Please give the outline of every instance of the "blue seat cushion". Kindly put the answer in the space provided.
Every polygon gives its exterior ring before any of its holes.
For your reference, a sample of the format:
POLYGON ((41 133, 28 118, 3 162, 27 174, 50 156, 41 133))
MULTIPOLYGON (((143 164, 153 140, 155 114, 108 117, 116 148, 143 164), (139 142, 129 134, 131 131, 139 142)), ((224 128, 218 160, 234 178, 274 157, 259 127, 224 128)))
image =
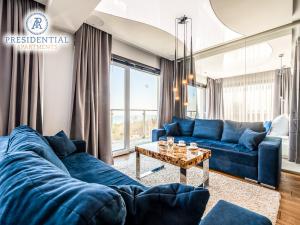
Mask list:
POLYGON ((199 188, 175 183, 175 184, 160 185, 150 188, 144 188, 136 186, 116 186, 112 188, 119 192, 125 201, 127 212, 126 221, 125 225, 164 225, 168 224, 177 225, 198 225, 206 207, 209 197, 209 193, 207 189, 199 188))
POLYGON ((206 216, 201 222, 199 225, 242 225, 240 224, 247 225, 272 225, 271 221, 267 218, 266 217, 256 213, 249 210, 233 204, 222 200, 220 200, 206 216))
POLYGON ((226 163, 230 162, 235 163, 246 165, 254 167, 257 167, 258 163, 258 152, 256 151, 252 151, 243 146, 239 144, 228 143, 219 141, 216 141, 204 139, 200 139, 195 142, 197 143, 199 147, 210 149, 212 152, 212 158, 213 158, 226 162, 226 163))
POLYGON ((11 224, 50 225, 54 224, 59 225, 104 225, 108 224, 117 225, 124 224, 126 215, 126 209, 125 204, 121 196, 114 190, 105 186, 93 183, 88 183, 72 178, 54 165, 34 152, 28 151, 7 153, 5 157, 0 163, 0 224, 11 224))
POLYGON ((220 140, 222 135, 223 127, 223 121, 221 120, 212 120, 196 119, 193 133, 193 137, 208 139, 215 140, 220 140))
POLYGON ((178 124, 176 121, 175 123, 165 124, 164 127, 167 136, 178 136, 180 135, 179 126, 178 128, 178 124))
POLYGON ((23 125, 16 128, 12 131, 10 135, 6 152, 8 153, 15 152, 20 152, 31 151, 36 153, 43 158, 47 160, 62 170, 66 173, 70 174, 64 165, 54 152, 45 138, 36 131, 29 127, 24 125, 23 125))
MULTIPOLYGON (((181 140, 185 141, 186 144, 190 144, 191 142, 195 142, 200 139, 194 137, 188 136, 174 136, 174 142, 177 143, 181 140)), ((159 140, 163 140, 165 141, 167 140, 167 136, 163 136, 159 138, 159 140)))
POLYGON ((246 129, 243 133, 239 140, 239 144, 243 145, 244 146, 248 149, 254 151, 252 150, 257 150, 259 144, 263 141, 266 136, 267 132, 256 132, 249 129, 246 129))
POLYGON ((45 137, 56 154, 59 158, 63 158, 75 152, 76 151, 76 147, 74 143, 70 140, 64 132, 65 131, 61 131, 56 134, 57 135, 51 136, 47 136, 45 137))
POLYGON ((90 183, 96 183, 108 186, 109 185, 134 185, 143 186, 143 185, 124 174, 110 166, 102 161, 95 158, 87 153, 76 153, 71 155, 70 155, 62 160, 64 164, 68 170, 71 176, 80 180, 90 183))
POLYGON ((265 129, 262 122, 239 122, 227 120, 225 120, 224 123, 224 127, 222 136, 221 141, 225 142, 238 143, 239 139, 243 133, 247 128, 257 132, 263 132, 266 130, 265 129))
POLYGON ((172 120, 173 123, 177 122, 179 127, 180 135, 183 136, 192 136, 194 128, 194 125, 195 121, 191 119, 182 119, 177 117, 173 117, 172 120))

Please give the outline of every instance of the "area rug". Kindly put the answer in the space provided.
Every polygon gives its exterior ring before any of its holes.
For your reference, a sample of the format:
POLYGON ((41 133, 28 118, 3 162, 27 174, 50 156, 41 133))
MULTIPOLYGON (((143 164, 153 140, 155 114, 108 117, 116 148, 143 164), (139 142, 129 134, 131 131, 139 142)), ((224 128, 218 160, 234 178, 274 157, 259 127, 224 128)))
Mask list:
MULTIPOLYGON (((209 177, 210 175, 209 186, 210 198, 205 213, 206 215, 220 199, 224 200, 256 212, 269 218, 275 225, 280 202, 280 193, 270 189, 227 176, 214 172, 210 172, 209 177)), ((140 182, 148 186, 152 186, 160 184, 173 183, 179 182, 179 168, 169 164, 165 164, 165 169, 143 178, 140 182)), ((131 154, 125 159, 120 160, 116 159, 114 167, 131 177, 135 179, 135 154, 131 154)), ((192 168, 187 171, 187 181, 189 185, 198 186, 201 182, 201 176, 202 170, 199 168, 192 168)), ((141 173, 148 171, 156 167, 161 165, 161 162, 141 155, 141 173)))

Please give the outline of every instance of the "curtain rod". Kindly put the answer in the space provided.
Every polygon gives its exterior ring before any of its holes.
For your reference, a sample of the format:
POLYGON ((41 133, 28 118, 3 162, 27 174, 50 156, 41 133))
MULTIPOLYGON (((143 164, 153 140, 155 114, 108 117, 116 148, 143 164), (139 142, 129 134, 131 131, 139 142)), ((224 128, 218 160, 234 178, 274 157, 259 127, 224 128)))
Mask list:
POLYGON ((112 54, 112 61, 128 66, 139 70, 147 71, 154 74, 160 74, 160 69, 155 68, 138 62, 122 57, 118 55, 112 54))

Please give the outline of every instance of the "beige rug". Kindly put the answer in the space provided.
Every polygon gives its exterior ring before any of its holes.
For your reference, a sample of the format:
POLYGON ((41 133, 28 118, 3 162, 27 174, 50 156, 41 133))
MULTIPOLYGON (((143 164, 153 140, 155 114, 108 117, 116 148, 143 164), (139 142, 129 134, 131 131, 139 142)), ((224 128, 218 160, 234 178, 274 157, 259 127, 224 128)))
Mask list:
MULTIPOLYGON (((208 188, 210 192, 210 197, 205 214, 211 210, 211 209, 218 201, 222 199, 261 214, 268 217, 275 225, 280 202, 280 193, 276 191, 243 181, 219 174, 220 173, 210 172, 210 183, 208 188)), ((143 178, 140 182, 146 185, 151 186, 160 184, 173 183, 179 182, 179 168, 165 163, 165 169, 143 178)), ((130 154, 127 160, 120 160, 116 159, 114 167, 126 174, 135 179, 135 154, 130 154)), ((187 171, 188 185, 198 186, 201 182, 201 176, 202 170, 198 168, 192 168, 187 171)), ((147 157, 141 156, 141 171, 142 173, 160 165, 161 165, 159 161, 147 157)))

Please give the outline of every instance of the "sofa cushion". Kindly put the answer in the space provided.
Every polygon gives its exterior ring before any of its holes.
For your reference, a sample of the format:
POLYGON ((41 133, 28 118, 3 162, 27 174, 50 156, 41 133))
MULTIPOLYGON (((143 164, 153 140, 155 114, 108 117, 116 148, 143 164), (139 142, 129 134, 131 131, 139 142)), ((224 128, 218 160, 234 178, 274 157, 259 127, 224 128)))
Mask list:
POLYGON ((256 213, 249 210, 233 204, 222 200, 220 200, 206 216, 201 222, 199 225, 242 225, 240 224, 247 225, 272 225, 271 221, 267 218, 266 217, 256 213))
POLYGON ((105 225, 109 224, 116 225, 120 225, 124 224, 126 215, 126 209, 122 198, 115 190, 99 184, 83 182, 73 178, 66 174, 51 163, 34 152, 28 151, 16 152, 8 153, 0 163, 0 224, 23 224, 38 225, 42 224, 49 225, 53 224, 60 225, 105 225))
POLYGON ((63 158, 75 152, 76 151, 76 147, 74 143, 70 140, 64 132, 65 131, 61 131, 56 134, 57 135, 51 136, 46 136, 46 138, 52 148, 55 152, 56 154, 59 158, 63 158))
POLYGON ((166 135, 169 136, 178 136, 180 135, 179 126, 178 128, 178 123, 176 122, 174 123, 166 124, 165 123, 164 128, 166 131, 166 135))
POLYGON ((239 144, 229 143, 204 139, 200 139, 195 142, 197 143, 199 147, 206 148, 210 149, 212 152, 212 158, 217 159, 221 161, 225 164, 226 163, 234 163, 243 164, 249 166, 257 167, 258 163, 258 155, 257 151, 252 151, 243 146, 239 144))
POLYGON ((7 147, 9 139, 9 136, 0 136, 0 162, 1 160, 5 154, 7 147))
POLYGON ((10 135, 6 152, 8 153, 15 152, 20 152, 31 151, 36 153, 43 158, 44 158, 62 170, 66 173, 70 174, 64 165, 54 152, 45 138, 36 131, 31 128, 27 126, 23 125, 18 127, 14 129, 10 135))
POLYGON ((125 225, 164 225, 168 224, 177 225, 198 225, 206 207, 209 197, 209 193, 207 189, 200 188, 179 184, 169 184, 165 185, 160 185, 150 188, 143 188, 136 186, 118 186, 112 187, 121 194, 125 202, 127 211, 126 221, 125 225))
POLYGON ((180 134, 182 136, 192 136, 194 128, 194 125, 195 121, 191 119, 182 119, 177 117, 173 117, 172 121, 173 123, 176 122, 178 123, 180 134))
POLYGON ((69 171, 71 176, 80 180, 90 183, 96 183, 104 185, 136 185, 143 186, 143 185, 124 174, 105 163, 86 153, 76 153, 64 158, 62 161, 69 171))
POLYGON ((262 122, 239 122, 227 120, 225 120, 224 123, 224 127, 221 141, 234 143, 238 143, 239 139, 243 133, 245 129, 249 128, 250 129, 257 132, 263 132, 266 130, 265 129, 262 122))
POLYGON ((223 127, 223 121, 221 120, 212 120, 196 119, 193 133, 193 137, 209 139, 214 140, 220 140, 221 138, 223 127))
POLYGON ((249 129, 246 129, 243 133, 239 140, 239 144, 240 144, 246 147, 247 149, 252 150, 257 150, 258 146, 263 140, 266 136, 267 132, 256 132, 249 129))

